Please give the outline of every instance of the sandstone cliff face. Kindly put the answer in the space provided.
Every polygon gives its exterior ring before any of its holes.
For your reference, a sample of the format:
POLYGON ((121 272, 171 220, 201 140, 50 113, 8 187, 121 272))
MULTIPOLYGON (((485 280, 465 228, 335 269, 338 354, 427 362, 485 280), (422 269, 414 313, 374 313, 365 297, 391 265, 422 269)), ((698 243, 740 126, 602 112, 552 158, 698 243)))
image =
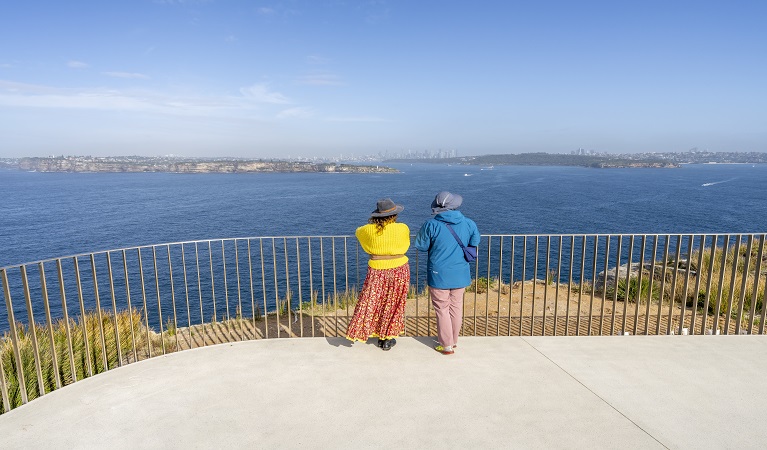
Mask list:
POLYGON ((344 164, 317 164, 305 162, 246 160, 173 160, 161 158, 121 157, 102 158, 84 157, 60 157, 58 158, 22 158, 19 162, 19 168, 23 170, 45 172, 161 172, 184 173, 246 173, 269 172, 295 172, 364 173, 397 173, 396 169, 379 166, 360 166, 344 164))

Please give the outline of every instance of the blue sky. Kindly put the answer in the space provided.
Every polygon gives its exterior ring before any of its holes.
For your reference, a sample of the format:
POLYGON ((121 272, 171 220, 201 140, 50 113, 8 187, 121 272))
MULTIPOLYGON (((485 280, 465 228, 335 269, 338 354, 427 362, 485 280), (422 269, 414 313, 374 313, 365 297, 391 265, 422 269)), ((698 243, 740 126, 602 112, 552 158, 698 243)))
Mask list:
POLYGON ((262 157, 362 155, 383 152, 457 150, 459 155, 537 152, 569 152, 579 147, 607 152, 684 151, 694 147, 716 151, 767 151, 767 1, 755 1, 465 1, 407 0, 347 1, 325 0, 257 1, 213 0, 49 1, 5 1, 0 8, 0 157, 60 155, 161 155, 262 157))

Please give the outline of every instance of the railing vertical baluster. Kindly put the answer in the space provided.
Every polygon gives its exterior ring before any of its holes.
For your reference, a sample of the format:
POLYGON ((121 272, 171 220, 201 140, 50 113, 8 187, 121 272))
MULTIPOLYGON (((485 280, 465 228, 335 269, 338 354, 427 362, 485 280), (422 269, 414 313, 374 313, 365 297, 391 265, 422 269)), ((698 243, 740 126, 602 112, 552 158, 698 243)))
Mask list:
POLYGON ((522 269, 521 287, 520 294, 520 303, 519 316, 520 320, 519 329, 519 336, 522 336, 523 331, 523 314, 524 296, 526 277, 526 267, 527 245, 527 236, 523 236, 523 241, 522 269))
POLYGON ((739 301, 735 327, 735 334, 740 334, 741 330, 746 292, 746 290, 750 265, 751 253, 753 242, 753 235, 749 235, 747 239, 747 246, 744 264, 742 272, 742 276, 741 293, 739 301))
POLYGON ((731 238, 731 235, 726 235, 724 241, 721 257, 722 260, 720 273, 718 283, 718 288, 717 299, 715 305, 715 312, 713 333, 716 334, 720 327, 720 321, 721 303, 723 295, 723 285, 726 269, 726 264, 729 242, 731 238))
POLYGON ((348 260, 347 237, 343 237, 344 249, 344 260, 345 280, 345 284, 344 288, 345 290, 344 294, 346 298, 346 318, 347 328, 350 321, 349 311, 349 279, 348 260))
MULTIPOLYGON (((273 264, 272 268, 274 277, 273 279, 274 283, 275 297, 276 317, 277 337, 280 338, 281 336, 281 326, 280 309, 281 307, 279 299, 279 291, 277 270, 276 251, 276 245, 275 238, 273 237, 271 238, 272 244, 272 260, 273 264)), ((286 296, 288 295, 286 292, 286 296)))
POLYGON ((327 337, 328 331, 328 324, 326 298, 325 278, 324 255, 324 239, 321 237, 319 237, 320 241, 320 266, 321 282, 323 313, 324 332, 324 336, 327 337))
POLYGON ((649 278, 648 301, 646 306, 645 323, 645 334, 649 336, 650 330, 649 320, 650 316, 650 308, 652 303, 653 297, 653 291, 655 275, 655 268, 658 243, 659 235, 653 235, 653 248, 651 256, 651 266, 650 271, 649 278))
POLYGON ((197 276, 198 292, 200 311, 200 320, 202 331, 202 345, 205 346, 207 345, 206 337, 207 339, 207 331, 205 326, 205 322, 203 300, 202 290, 201 283, 201 272, 199 260, 199 249, 198 242, 195 242, 195 261, 197 276))
MULTIPOLYGON (((618 242, 616 250, 615 270, 614 286, 613 301, 611 314, 610 335, 615 335, 615 326, 617 303, 618 284, 619 278, 619 271, 621 263, 622 243, 623 235, 618 235, 618 242)), ((607 266, 605 269, 607 274, 607 266)), ((624 300, 624 306, 625 304, 625 298, 624 300)))
POLYGON ((511 337, 511 324, 512 302, 512 298, 514 283, 514 277, 515 255, 515 236, 511 235, 510 238, 510 255, 509 259, 510 263, 510 278, 509 291, 508 314, 508 329, 507 335, 511 337))
POLYGON ((701 325, 701 334, 706 334, 708 325, 708 310, 710 303, 710 298, 713 274, 714 265, 716 257, 716 252, 718 236, 716 235, 712 235, 711 249, 708 266, 706 289, 704 300, 703 312, 702 313, 703 317, 701 325))
POLYGON ((500 236, 499 248, 498 257, 498 275, 499 273, 498 282, 497 304, 496 321, 497 326, 496 329, 496 336, 500 336, 501 308, 501 293, 503 282, 503 236, 500 236))
POLYGON ((235 315, 236 320, 239 322, 240 328, 240 341, 245 340, 244 326, 241 290, 240 271, 239 253, 238 244, 238 240, 234 238, 235 258, 235 264, 237 283, 237 292, 238 306, 237 311, 235 315))
MULTIPOLYGON (((627 271, 625 289, 623 304, 623 314, 621 328, 621 333, 622 335, 626 333, 627 318, 628 312, 628 304, 630 301, 630 285, 633 262, 633 251, 635 243, 635 236, 630 234, 627 259, 627 271)), ((641 290, 641 285, 637 287, 641 290)), ((616 277, 617 279, 617 272, 616 277)))
POLYGON ((336 241, 335 237, 331 237, 331 255, 332 269, 333 291, 333 304, 335 323, 334 327, 335 333, 335 337, 339 336, 338 300, 337 287, 337 281, 336 258, 336 241))
POLYGON ((156 246, 152 246, 152 254, 154 273, 155 286, 157 297, 158 313, 159 329, 159 333, 163 355, 167 354, 166 353, 165 338, 164 334, 163 319, 161 305, 161 297, 159 285, 159 275, 157 263, 156 246))
MULTIPOLYGON (((690 273, 692 269, 692 263, 691 265, 694 243, 694 235, 688 235, 688 241, 687 248, 688 246, 687 259, 687 266, 685 271, 685 275, 683 291, 681 302, 680 324, 678 328, 678 334, 681 335, 686 319, 686 313, 687 299, 689 291, 689 285, 690 273)), ((690 330, 692 326, 687 329, 690 330)))
POLYGON ((676 239, 676 247, 674 259, 674 263, 669 300, 669 304, 667 325, 666 334, 672 334, 673 320, 673 308, 674 306, 677 287, 677 277, 679 264, 679 260, 681 253, 681 242, 682 236, 677 234, 676 239))
MULTIPOLYGON (((694 336, 697 320, 698 303, 700 292, 700 285, 702 278, 701 272, 702 268, 703 255, 705 251, 706 235, 699 235, 699 241, 698 258, 696 268, 696 276, 694 290, 694 298, 693 305, 691 308, 691 318, 689 330, 690 334, 694 336)), ((704 318, 707 312, 704 310, 702 314, 704 318)), ((701 335, 703 330, 701 329, 701 335)))
POLYGON ((664 245, 663 257, 661 269, 661 285, 660 289, 658 306, 656 328, 656 335, 660 335, 663 307, 663 303, 665 295, 665 285, 668 261, 668 257, 670 242, 670 235, 666 235, 664 245))
POLYGON ((300 332, 299 336, 304 338, 303 317, 303 311, 302 307, 303 303, 302 290, 301 276, 301 272, 299 238, 297 237, 295 238, 296 250, 296 262, 298 294, 298 308, 299 328, 300 332))
MULTIPOLYGON (((417 249, 414 251, 415 257, 415 318, 415 327, 414 336, 419 336, 419 323, 420 319, 419 312, 419 299, 420 295, 419 274, 419 253, 420 253, 417 249)), ((463 324, 465 321, 465 309, 464 302, 462 302, 462 312, 463 324)), ((406 327, 407 325, 407 308, 406 310, 406 327)))
POLYGON ((543 288, 544 292, 543 299, 542 318, 542 322, 541 335, 544 336, 546 335, 546 325, 548 302, 548 290, 550 267, 550 254, 551 240, 550 236, 546 236, 546 247, 545 262, 544 283, 543 288))
POLYGON ((26 404, 28 400, 27 385, 25 379, 20 350, 19 347, 18 336, 16 328, 16 323, 13 311, 13 306, 9 284, 6 270, 1 270, 4 289, 4 293, 8 317, 8 321, 16 366, 18 385, 19 392, 21 396, 22 404, 26 404))
POLYGON ((535 335, 534 327, 535 323, 536 305, 536 292, 538 276, 539 243, 539 235, 535 235, 535 243, 533 273, 532 296, 530 332, 530 337, 535 335))
POLYGON ((9 412, 11 408, 10 405, 10 401, 8 391, 7 383, 5 375, 5 370, 2 358, 0 358, 0 398, 2 398, 3 408, 3 412, 9 412))
POLYGON ((248 264, 249 282, 250 286, 251 302, 252 321, 253 327, 253 339, 257 339, 256 330, 257 330, 256 323, 256 308, 254 287, 253 278, 252 254, 251 251, 251 239, 247 239, 248 264))
POLYGON ((558 336, 558 320, 559 316, 558 312, 559 304, 559 292, 560 288, 562 257, 563 245, 563 241, 564 237, 560 235, 559 237, 557 259, 557 271, 555 289, 554 321, 553 330, 553 336, 558 336))
POLYGON ((129 315, 129 323, 131 331, 131 345, 134 361, 134 362, 138 360, 136 344, 135 328, 133 318, 133 310, 131 302, 130 283, 129 273, 127 263, 127 259, 126 250, 123 248, 122 253, 123 266, 126 289, 126 295, 127 307, 129 315))
MULTIPOLYGON (((754 273, 754 283, 752 293, 751 303, 749 317, 749 321, 748 334, 753 334, 754 317, 756 313, 756 306, 758 297, 761 275, 761 266, 763 255, 764 243, 765 235, 762 235, 759 239, 757 259, 756 260, 756 265, 754 273)), ((759 334, 762 334, 763 320, 760 323, 760 329, 759 334)), ((764 295, 762 299, 764 306, 764 295)), ((765 309, 763 305, 762 310, 765 309)))
POLYGON ((111 261, 111 256, 110 252, 106 252, 108 274, 110 290, 110 295, 112 303, 113 321, 115 340, 116 353, 117 353, 116 363, 118 367, 122 366, 122 355, 121 342, 119 332, 118 314, 117 310, 115 289, 111 261))
POLYGON ((109 369, 108 364, 108 360, 105 341, 105 335, 103 325, 102 308, 101 308, 99 291, 97 278, 94 253, 90 253, 90 259, 94 290, 94 294, 96 305, 99 329, 102 354, 102 363, 105 371, 109 369))
POLYGON ((168 259, 169 281, 171 292, 171 298, 173 318, 173 329, 175 338, 176 346, 175 348, 177 352, 180 348, 179 333, 178 327, 177 312, 174 281, 173 276, 173 270, 171 258, 171 249, 169 243, 166 247, 168 259))
POLYGON ((218 333, 217 326, 218 319, 216 298, 215 291, 215 283, 214 270, 212 258, 212 244, 210 240, 207 240, 208 246, 209 265, 211 284, 211 294, 213 310, 213 313, 211 325, 212 332, 214 336, 214 345, 215 343, 215 337, 218 333))
POLYGON ((725 321, 724 334, 730 334, 730 323, 732 311, 732 304, 734 300, 735 287, 739 263, 739 257, 742 239, 742 235, 737 235, 735 245, 733 249, 732 268, 731 276, 729 286, 729 291, 727 301, 727 311, 725 315, 725 321))
POLYGON ((234 341, 231 326, 231 321, 229 295, 226 260, 225 251, 225 240, 221 239, 222 270, 224 288, 223 286, 224 293, 226 318, 225 322, 229 341, 230 342, 234 341))
POLYGON ((147 354, 150 359, 152 355, 150 335, 150 330, 148 320, 148 306, 146 293, 145 280, 143 268, 143 261, 141 253, 141 248, 137 248, 138 261, 142 296, 144 317, 144 321, 146 336, 147 354))
POLYGON ((283 236, 283 241, 284 257, 285 265, 286 307, 286 317, 288 326, 287 330, 289 338, 293 334, 292 323, 292 303, 291 301, 292 297, 292 293, 290 287, 290 279, 288 267, 288 253, 287 238, 283 236))
POLYGON ((88 377, 93 376, 93 365, 91 358, 89 338, 87 330, 87 321, 85 309, 81 278, 80 274, 78 258, 73 256, 76 283, 80 308, 82 333, 86 355, 87 369, 88 377))
MULTIPOLYGON (((580 276, 578 293, 577 308, 576 331, 576 336, 580 336, 581 332, 582 303, 582 299, 584 286, 585 274, 585 269, 587 245, 587 235, 582 235, 581 261, 579 270, 580 276)), ((590 328, 590 321, 589 323, 589 330, 590 328)))
MULTIPOLYGON (((763 294, 762 308, 760 316, 759 334, 764 334, 766 314, 767 314, 767 299, 763 294)), ((758 292, 759 281, 761 277, 761 272, 762 271, 758 270, 755 275, 755 284, 753 300, 753 308, 755 308, 756 301, 758 292)), ((762 255, 762 251, 765 245, 765 237, 763 234, 760 238, 759 263, 759 267, 761 267, 762 255)), ((765 290, 767 290, 767 278, 765 281, 765 290)))
POLYGON ((264 322, 265 336, 268 340, 269 336, 269 329, 268 314, 267 297, 265 275, 265 261, 263 247, 263 238, 259 238, 260 257, 261 267, 262 294, 264 310, 263 309, 264 317, 264 322))
MULTIPOLYGON (((607 298, 607 283, 609 260, 609 256, 610 246, 612 235, 605 235, 605 252, 603 269, 604 271, 604 275, 602 285, 602 296, 600 309, 599 328, 599 336, 603 335, 604 331, 604 317, 605 309, 607 298)), ((614 312, 614 304, 612 309, 614 312)))
POLYGON ((566 307, 565 331, 564 335, 569 336, 570 315, 571 299, 572 288, 573 278, 573 267, 575 255, 574 251, 575 239, 575 235, 570 235, 570 253, 568 273, 568 282, 567 286, 566 307))
POLYGON ((190 349, 194 348, 193 338, 193 330, 191 322, 191 311, 189 297, 188 276, 187 272, 187 268, 185 258, 185 248, 184 243, 181 243, 182 271, 183 275, 184 289, 187 317, 187 322, 188 344, 190 349))
POLYGON ((312 314, 311 317, 312 337, 315 337, 315 329, 317 308, 316 301, 314 294, 313 285, 313 259, 311 243, 311 237, 307 237, 307 243, 309 270, 308 274, 309 276, 309 291, 311 307, 312 314))
POLYGON ((21 277, 26 305, 28 321, 28 334, 31 338, 33 350, 33 355, 37 378, 39 396, 45 395, 44 380, 43 382, 39 348, 37 338, 36 324, 32 307, 30 290, 27 276, 26 265, 20 266, 21 277))
POLYGON ((77 382, 77 375, 74 360, 74 354, 72 342, 72 336, 66 300, 66 294, 61 259, 57 259, 56 261, 60 295, 62 306, 63 319, 65 324, 65 329, 67 341, 67 346, 70 365, 70 370, 72 382, 77 382))
MULTIPOLYGON (((595 294, 596 286, 597 269, 598 249, 599 235, 594 235, 594 242, 592 260, 592 269, 591 290, 589 307, 588 322, 588 336, 592 335, 593 310, 593 306, 595 294)), ((600 333, 601 335, 601 328, 600 333)))
MULTIPOLYGON (((489 332, 489 296, 491 276, 491 244, 492 236, 488 236, 487 255, 486 280, 487 280, 485 292, 486 301, 485 310, 485 331, 484 335, 487 336, 489 332)), ((479 264, 476 261, 475 264, 479 264)))
MULTIPOLYGON (((635 302, 635 311, 633 333, 635 336, 638 332, 639 328, 638 321, 639 323, 639 311, 641 307, 642 293, 642 283, 645 264, 645 257, 647 236, 642 234, 641 243, 641 250, 639 260, 639 272, 637 280, 637 290, 635 302)), ((647 329, 645 326, 644 334, 647 335, 647 329)))
MULTIPOLYGON (((53 326, 48 293, 44 266, 43 262, 39 262, 38 265, 40 276, 40 283, 43 302, 46 315, 46 319, 49 337, 49 342, 51 354, 52 364, 54 375, 55 388, 57 389, 61 388, 61 377, 59 371, 58 357, 55 344, 53 326)), ((0 371, 2 371, 1 366, 0 371)))

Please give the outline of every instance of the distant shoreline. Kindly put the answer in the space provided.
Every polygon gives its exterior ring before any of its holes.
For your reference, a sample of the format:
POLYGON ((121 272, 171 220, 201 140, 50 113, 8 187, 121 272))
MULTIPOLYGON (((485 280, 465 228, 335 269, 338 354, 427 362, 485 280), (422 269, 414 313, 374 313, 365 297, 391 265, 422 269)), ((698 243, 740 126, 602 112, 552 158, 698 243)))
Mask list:
MULTIPOLYGON (((397 169, 379 165, 361 165, 329 163, 317 163, 290 161, 242 160, 223 159, 225 160, 209 159, 182 160, 167 158, 121 157, 54 157, 50 158, 20 158, 15 169, 31 172, 58 173, 178 173, 183 174, 206 173, 399 173, 397 169)), ((14 168, 13 165, 5 165, 9 168, 14 168)))

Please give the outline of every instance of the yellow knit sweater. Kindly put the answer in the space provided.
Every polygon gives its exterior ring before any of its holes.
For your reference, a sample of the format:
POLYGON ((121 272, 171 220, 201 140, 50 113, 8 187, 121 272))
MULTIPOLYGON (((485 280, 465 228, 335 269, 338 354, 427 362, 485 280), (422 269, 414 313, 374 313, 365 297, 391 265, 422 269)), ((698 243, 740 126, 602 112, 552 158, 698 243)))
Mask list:
MULTIPOLYGON (((375 224, 369 224, 362 226, 357 229, 355 234, 363 249, 367 253, 373 255, 397 255, 406 253, 410 245, 410 232, 408 226, 402 223, 395 222, 385 226, 382 234, 378 234, 375 224)), ((400 258, 377 260, 370 259, 368 263, 369 267, 376 269, 389 269, 398 267, 408 262, 408 258, 404 256, 400 258)))

